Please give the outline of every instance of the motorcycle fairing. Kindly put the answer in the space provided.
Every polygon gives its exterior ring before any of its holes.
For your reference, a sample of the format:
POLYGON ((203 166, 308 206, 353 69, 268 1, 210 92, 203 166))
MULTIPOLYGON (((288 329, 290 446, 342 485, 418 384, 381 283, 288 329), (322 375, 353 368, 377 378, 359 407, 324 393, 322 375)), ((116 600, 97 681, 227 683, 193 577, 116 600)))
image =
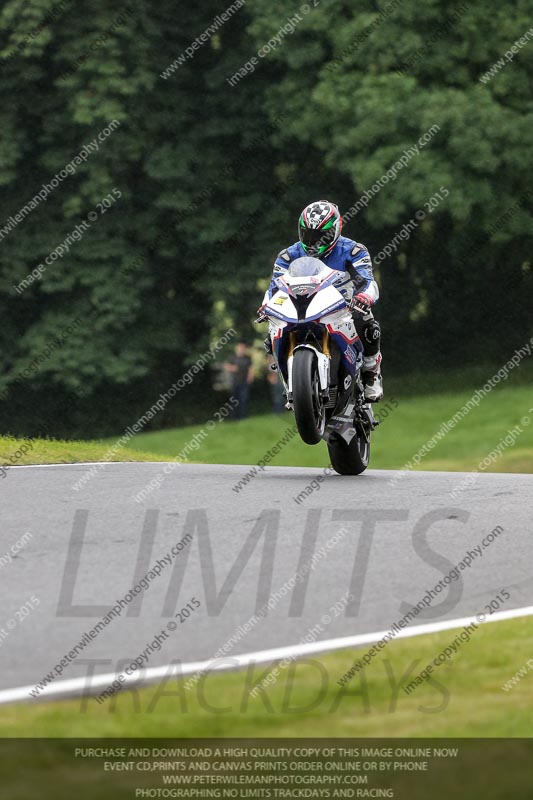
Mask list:
POLYGON ((357 334, 351 314, 335 314, 327 317, 322 320, 331 336, 337 345, 342 355, 343 362, 349 374, 353 377, 361 369, 363 362, 363 347, 360 339, 357 334))

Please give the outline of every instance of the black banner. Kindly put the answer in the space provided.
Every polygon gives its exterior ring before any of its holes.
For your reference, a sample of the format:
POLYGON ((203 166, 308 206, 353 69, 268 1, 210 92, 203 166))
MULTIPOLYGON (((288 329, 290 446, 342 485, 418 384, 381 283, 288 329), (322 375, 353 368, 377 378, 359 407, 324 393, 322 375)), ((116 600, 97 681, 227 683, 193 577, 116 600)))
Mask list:
POLYGON ((0 796, 5 800, 133 800, 143 798, 260 798, 300 800, 307 798, 395 798, 399 800, 448 800, 453 797, 462 800, 529 800, 533 795, 533 740, 527 739, 305 739, 0 739, 0 796))

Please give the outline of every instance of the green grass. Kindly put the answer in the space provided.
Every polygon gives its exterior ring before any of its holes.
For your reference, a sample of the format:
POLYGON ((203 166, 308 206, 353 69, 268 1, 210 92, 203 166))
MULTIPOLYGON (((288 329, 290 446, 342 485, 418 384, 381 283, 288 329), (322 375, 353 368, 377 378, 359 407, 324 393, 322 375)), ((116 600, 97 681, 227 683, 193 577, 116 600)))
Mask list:
MULTIPOLYGON (((365 650, 346 650, 295 663, 281 671, 276 683, 266 690, 266 697, 250 698, 245 689, 247 682, 244 672, 210 674, 200 691, 197 687, 185 692, 182 681, 174 680, 138 691, 124 691, 101 706, 91 699, 0 707, 0 737, 89 737, 93 736, 180 737, 293 737, 315 735, 341 737, 533 737, 533 672, 529 672, 507 693, 500 688, 531 658, 531 621, 527 618, 482 625, 458 651, 451 661, 435 670, 433 682, 426 682, 408 695, 401 688, 407 675, 414 677, 458 634, 458 630, 390 642, 365 670, 364 679, 357 676, 342 690, 336 682, 365 650)), ((263 676, 267 668, 263 664, 248 674, 248 687, 254 686, 253 677, 263 676)))
MULTIPOLYGON (((68 441, 45 439, 18 439, 8 436, 0 436, 0 463, 10 465, 73 463, 107 460, 106 452, 110 446, 103 442, 68 441), (26 446, 26 451, 18 455, 20 446, 26 446)), ((159 454, 125 448, 121 448, 108 460, 125 462, 132 461, 166 461, 165 457, 159 454)))
MULTIPOLYGON (((453 429, 420 463, 419 469, 454 471, 474 469, 533 406, 533 394, 529 386, 514 386, 494 390, 453 429)), ((384 414, 388 406, 388 416, 373 434, 371 461, 372 468, 399 469, 436 433, 442 423, 452 417, 472 396, 470 390, 415 398, 400 397, 395 403, 385 400, 375 410, 384 414)), ((282 437, 285 430, 294 424, 294 416, 288 412, 278 417, 270 415, 250 418, 244 421, 219 423, 189 456, 189 460, 210 463, 255 464, 282 437)), ((139 434, 130 445, 140 453, 152 452, 177 456, 203 426, 192 427, 139 434)), ((524 431, 512 447, 507 448, 488 471, 533 472, 533 411, 530 426, 523 426, 524 431)), ((310 448, 295 436, 269 464, 322 467, 328 464, 327 449, 323 443, 310 448)))
MULTIPOLYGON (((471 471, 497 446, 508 431, 519 425, 524 429, 511 447, 506 447, 497 459, 486 471, 503 472, 533 472, 533 410, 530 415, 532 424, 523 426, 521 420, 533 406, 533 394, 530 386, 517 385, 498 388, 487 396, 421 460, 418 469, 453 471, 471 471)), ((372 441, 371 467, 380 469, 400 469, 436 433, 442 422, 449 420, 471 397, 471 390, 411 398, 390 398, 376 407, 376 411, 386 417, 374 433, 372 441)), ((183 428, 142 433, 131 439, 127 448, 120 448, 111 456, 106 452, 117 441, 113 439, 98 442, 34 440, 32 449, 16 460, 16 464, 70 463, 101 460, 124 461, 162 461, 174 459, 206 425, 198 425, 183 428)), ((239 464, 256 464, 294 423, 293 415, 287 412, 279 416, 265 415, 238 422, 219 421, 198 444, 197 450, 188 450, 188 460, 192 462, 239 464)), ((296 435, 268 464, 277 465, 323 467, 328 464, 327 448, 323 443, 309 448, 296 435)), ((0 436, 0 458, 5 464, 20 445, 22 441, 0 436)))

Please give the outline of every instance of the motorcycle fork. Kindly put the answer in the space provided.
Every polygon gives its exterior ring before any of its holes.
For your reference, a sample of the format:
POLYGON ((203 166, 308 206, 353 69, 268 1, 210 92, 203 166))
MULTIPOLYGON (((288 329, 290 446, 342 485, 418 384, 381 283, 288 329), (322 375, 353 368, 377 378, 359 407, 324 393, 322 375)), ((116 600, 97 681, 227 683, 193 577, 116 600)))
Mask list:
POLYGON ((331 360, 330 343, 330 336, 329 331, 325 328, 323 335, 322 350, 324 354, 331 360))
POLYGON ((294 332, 289 333, 289 345, 287 357, 287 361, 293 354, 296 346, 296 336, 294 332))

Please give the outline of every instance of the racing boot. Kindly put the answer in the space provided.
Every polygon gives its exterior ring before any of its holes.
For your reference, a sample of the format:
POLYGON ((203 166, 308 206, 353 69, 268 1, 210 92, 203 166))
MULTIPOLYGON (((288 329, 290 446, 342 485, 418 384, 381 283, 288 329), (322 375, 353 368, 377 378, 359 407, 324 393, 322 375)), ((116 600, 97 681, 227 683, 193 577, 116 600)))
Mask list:
POLYGON ((367 402, 377 402, 383 398, 383 387, 381 371, 381 353, 378 352, 375 356, 364 357, 362 373, 362 378, 364 386, 364 394, 367 402))

